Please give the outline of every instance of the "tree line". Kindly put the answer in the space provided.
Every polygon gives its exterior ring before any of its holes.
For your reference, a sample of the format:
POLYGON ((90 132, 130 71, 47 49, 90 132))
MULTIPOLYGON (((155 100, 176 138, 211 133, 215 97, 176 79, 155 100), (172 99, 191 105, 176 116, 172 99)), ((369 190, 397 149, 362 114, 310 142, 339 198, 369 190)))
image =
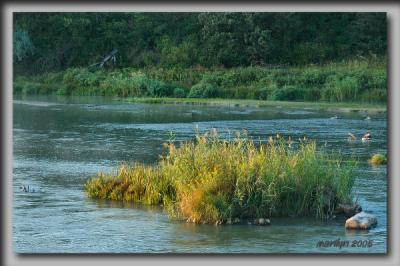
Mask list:
POLYGON ((101 57, 114 49, 118 49, 117 62, 119 67, 145 68, 149 67, 172 68, 226 68, 254 66, 286 65, 297 66, 313 64, 320 64, 347 59, 386 55, 386 13, 225 13, 63 13, 25 13, 14 13, 13 24, 14 74, 36 74, 64 70, 71 67, 84 67, 99 61, 101 57))

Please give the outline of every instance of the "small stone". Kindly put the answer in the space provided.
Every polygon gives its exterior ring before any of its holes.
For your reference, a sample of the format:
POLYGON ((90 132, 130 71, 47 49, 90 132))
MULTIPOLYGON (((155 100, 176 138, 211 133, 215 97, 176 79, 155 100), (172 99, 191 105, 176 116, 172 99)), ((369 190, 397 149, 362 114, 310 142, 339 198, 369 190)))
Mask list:
POLYGON ((270 220, 265 218, 259 218, 258 224, 261 225, 269 225, 270 224, 270 220))
POLYGON ((369 229, 377 224, 377 218, 373 215, 369 213, 364 212, 360 212, 350 218, 346 220, 345 227, 347 229, 360 229, 364 230, 369 229))
POLYGON ((260 226, 268 225, 270 224, 270 220, 265 218, 258 218, 254 220, 253 223, 255 225, 262 225, 260 226))
POLYGON ((232 219, 230 218, 228 218, 226 222, 226 224, 230 224, 228 225, 232 224, 232 219))
POLYGON ((234 223, 240 223, 240 219, 236 217, 235 219, 234 217, 234 223))

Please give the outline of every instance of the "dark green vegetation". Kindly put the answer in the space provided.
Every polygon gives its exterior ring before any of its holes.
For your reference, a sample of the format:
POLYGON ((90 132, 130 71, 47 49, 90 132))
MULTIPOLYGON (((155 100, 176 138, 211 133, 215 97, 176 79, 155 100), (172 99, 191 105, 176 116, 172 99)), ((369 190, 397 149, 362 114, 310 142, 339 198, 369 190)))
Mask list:
POLYGON ((19 76, 14 80, 14 93, 33 94, 84 95, 88 96, 100 95, 105 96, 138 97, 211 98, 303 101, 350 102, 377 103, 385 103, 387 95, 386 82, 386 65, 383 58, 378 59, 360 61, 356 60, 343 63, 332 63, 321 66, 273 68, 259 67, 243 67, 227 69, 217 69, 209 70, 205 69, 149 68, 142 69, 126 68, 115 70, 104 70, 90 71, 86 68, 71 68, 62 72, 41 74, 33 77, 19 76))
POLYGON ((302 101, 357 102, 386 102, 386 13, 15 13, 14 18, 14 93, 39 94, 127 96, 132 97, 218 98, 302 101), (109 64, 103 69, 89 66, 114 49, 118 49, 116 66, 109 64))
POLYGON ((206 223, 225 222, 229 219, 249 219, 263 217, 286 216, 315 216, 321 218, 330 217, 339 203, 351 203, 352 199, 351 191, 354 181, 353 169, 354 165, 343 162, 338 157, 317 149, 315 142, 304 140, 295 149, 291 140, 286 140, 281 137, 270 138, 266 144, 256 143, 239 134, 230 141, 219 139, 215 130, 203 135, 197 135, 195 140, 183 143, 178 147, 171 143, 165 144, 169 152, 156 164, 152 166, 138 164, 121 166, 117 174, 100 174, 87 182, 85 188, 88 196, 93 198, 130 201, 146 204, 162 204, 172 218, 181 219, 197 223, 206 223))
POLYGON ((170 68, 186 68, 197 67, 214 68, 221 67, 228 68, 254 66, 322 64, 355 58, 375 56, 386 56, 386 13, 219 13, 43 13, 14 13, 14 68, 16 74, 34 74, 64 70, 71 67, 86 67, 98 61, 100 56, 108 53, 115 48, 119 50, 117 61, 120 68, 128 67, 141 68, 145 67, 170 68))

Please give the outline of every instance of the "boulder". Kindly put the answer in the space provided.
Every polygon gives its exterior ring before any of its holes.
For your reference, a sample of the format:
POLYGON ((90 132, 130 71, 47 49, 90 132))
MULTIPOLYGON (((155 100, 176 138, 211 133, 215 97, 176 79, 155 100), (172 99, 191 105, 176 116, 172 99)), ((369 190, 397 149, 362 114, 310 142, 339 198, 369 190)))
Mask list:
POLYGON ((373 215, 369 213, 364 212, 360 212, 346 220, 345 227, 347 229, 360 229, 364 230, 369 229, 377 224, 377 218, 373 215))

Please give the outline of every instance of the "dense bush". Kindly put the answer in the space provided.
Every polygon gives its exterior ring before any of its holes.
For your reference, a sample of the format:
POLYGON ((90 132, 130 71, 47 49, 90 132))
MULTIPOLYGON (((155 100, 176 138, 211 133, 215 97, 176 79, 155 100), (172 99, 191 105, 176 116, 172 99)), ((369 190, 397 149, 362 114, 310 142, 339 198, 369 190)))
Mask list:
POLYGON ((283 87, 275 89, 272 93, 272 94, 270 98, 272 100, 284 101, 282 100, 295 101, 304 100, 304 89, 297 87, 289 85, 283 87))
POLYGON ((173 97, 180 98, 184 98, 186 97, 186 93, 185 89, 181 88, 177 87, 179 88, 175 88, 173 92, 173 97))
POLYGON ((258 88, 255 94, 254 100, 255 99, 262 100, 266 100, 268 99, 271 92, 271 91, 266 88, 267 87, 261 87, 263 88, 258 88))
POLYGON ((146 80, 146 84, 145 84, 147 91, 147 95, 150 96, 155 97, 172 96, 173 89, 172 87, 165 84, 164 82, 155 80, 146 80))
POLYGON ((111 71, 100 70, 90 71, 85 68, 71 68, 63 72, 53 73, 48 73, 38 76, 25 77, 21 76, 16 77, 14 81, 14 92, 26 94, 104 95, 127 97, 166 97, 217 98, 302 101, 359 102, 368 102, 373 103, 386 102, 387 90, 387 83, 385 58, 378 58, 373 60, 355 60, 337 64, 330 64, 321 66, 268 68, 252 67, 228 69, 180 68, 162 69, 139 69, 128 68, 111 71))
POLYGON ((212 98, 217 96, 217 89, 212 85, 208 83, 201 83, 194 85, 190 90, 188 97, 191 98, 212 98))

